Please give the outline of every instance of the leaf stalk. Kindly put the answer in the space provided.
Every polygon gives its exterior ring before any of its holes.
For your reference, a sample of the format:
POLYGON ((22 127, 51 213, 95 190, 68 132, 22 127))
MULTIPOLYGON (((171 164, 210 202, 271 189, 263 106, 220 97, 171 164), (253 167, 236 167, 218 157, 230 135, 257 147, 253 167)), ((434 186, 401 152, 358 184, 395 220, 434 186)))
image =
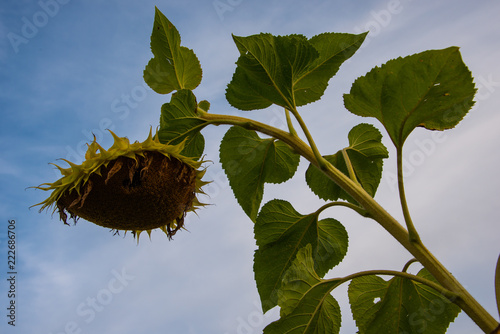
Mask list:
POLYGON ((353 167, 346 148, 344 148, 343 150, 342 148, 342 153, 344 160, 345 161, 349 176, 355 183, 359 184, 359 181, 358 181, 353 167))
POLYGON ((410 242, 415 243, 422 243, 419 235, 414 225, 411 217, 406 199, 405 191, 404 186, 403 167, 402 144, 397 146, 397 167, 398 185, 400 200, 402 208, 403 214, 405 220, 409 235, 410 242))
POLYGON ((336 202, 331 202, 326 204, 319 208, 316 212, 318 215, 323 211, 331 207, 337 206, 341 206, 346 207, 351 209, 359 214, 364 217, 370 217, 368 212, 361 207, 352 203, 348 202, 338 201, 334 201, 336 202))
POLYGON ((285 112, 287 124, 289 132, 292 136, 294 136, 298 137, 297 133, 294 127, 290 116, 290 112, 289 110, 285 108, 285 112))
POLYGON ((296 109, 292 110, 291 111, 291 112, 294 116, 299 124, 304 134, 305 135, 310 147, 312 150, 314 155, 317 162, 317 166, 322 170, 325 168, 326 164, 329 164, 326 160, 320 153, 309 130, 306 125, 299 113, 296 109))
POLYGON ((409 273, 389 270, 369 270, 355 273, 341 278, 335 278, 323 280, 324 282, 341 281, 336 287, 341 284, 359 277, 377 275, 388 276, 392 276, 404 278, 426 285, 442 294, 446 298, 452 302, 454 302, 460 296, 454 292, 444 288, 440 285, 434 282, 424 278, 409 273))
POLYGON ((418 262, 418 260, 414 258, 410 260, 405 264, 405 265, 402 270, 402 272, 407 272, 408 269, 411 264, 418 262))

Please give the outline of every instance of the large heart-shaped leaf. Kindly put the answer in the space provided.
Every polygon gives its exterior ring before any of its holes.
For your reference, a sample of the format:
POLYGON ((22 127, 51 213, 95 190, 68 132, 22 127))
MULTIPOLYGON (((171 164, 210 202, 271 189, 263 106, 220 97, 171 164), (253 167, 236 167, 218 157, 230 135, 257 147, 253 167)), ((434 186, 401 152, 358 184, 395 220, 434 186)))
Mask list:
MULTIPOLYGON (((379 185, 382 174, 383 159, 388 157, 388 152, 385 146, 381 143, 382 136, 379 130, 372 125, 363 123, 354 127, 348 134, 349 146, 333 155, 328 155, 324 158, 345 174, 349 175, 345 154, 346 154, 355 174, 356 179, 363 188, 372 196, 374 196, 379 185)), ((355 202, 348 194, 335 183, 321 172, 318 168, 311 164, 306 172, 306 179, 307 183, 313 192, 321 198, 327 200, 332 200, 343 199, 351 202, 355 202)))
POLYGON ((365 38, 366 34, 355 35, 351 34, 325 33, 314 37, 309 40, 302 35, 274 36, 270 34, 262 34, 245 37, 232 36, 240 52, 236 70, 226 92, 226 97, 230 104, 242 110, 262 109, 275 104, 294 111, 299 106, 319 100, 323 94, 331 77, 337 72, 341 64, 355 53, 365 38))
POLYGON ((202 70, 198 59, 192 50, 180 45, 181 39, 179 32, 173 24, 156 7, 154 23, 151 39, 151 49, 154 56, 147 65, 144 72, 144 81, 156 92, 162 94, 167 94, 175 90, 186 89, 194 90, 200 84, 202 77, 202 70))
POLYGON ((298 166, 300 156, 296 153, 285 143, 274 139, 263 139, 258 136, 256 132, 235 126, 230 128, 223 138, 220 147, 220 159, 223 168, 229 180, 230 185, 238 202, 247 215, 255 222, 262 198, 265 183, 281 183, 286 181, 293 176, 298 166))
POLYGON ((459 123, 474 104, 473 99, 476 91, 472 78, 471 73, 462 60, 458 47, 451 47, 441 50, 431 50, 405 57, 391 60, 380 67, 375 67, 364 76, 359 78, 353 83, 350 93, 344 95, 344 102, 347 109, 357 115, 377 118, 384 126, 395 145, 400 148, 410 133, 417 127, 423 127, 433 130, 443 130, 453 128, 459 123))
POLYGON ((292 264, 299 250, 308 244, 312 245, 315 271, 319 276, 323 276, 343 259, 347 251, 348 243, 348 238, 346 230, 337 220, 330 218, 318 220, 318 213, 303 215, 296 211, 289 202, 275 199, 267 203, 262 207, 254 227, 256 242, 259 247, 255 254, 254 261, 254 269, 257 286, 264 311, 269 310, 277 304, 278 298, 277 292, 281 285, 284 274, 292 264))
POLYGON ((282 286, 279 293, 279 304, 281 308, 281 319, 268 325, 264 330, 264 334, 282 334, 286 333, 303 334, 307 333, 326 334, 332 334, 339 333, 341 320, 340 308, 337 302, 330 293, 330 292, 343 281, 335 280, 322 281, 314 269, 314 266, 312 246, 309 244, 298 252, 295 260, 284 276, 282 286))
MULTIPOLYGON (((460 308, 452 303, 437 291, 427 285, 406 278, 396 277, 386 281, 377 276, 371 275, 354 278, 349 286, 348 292, 352 313, 361 334, 377 334, 381 333, 394 334, 404 333, 413 334, 421 333, 432 334, 441 334, 445 333, 449 325, 460 312, 460 308)), ((438 282, 423 268, 417 275, 430 281, 438 282)))

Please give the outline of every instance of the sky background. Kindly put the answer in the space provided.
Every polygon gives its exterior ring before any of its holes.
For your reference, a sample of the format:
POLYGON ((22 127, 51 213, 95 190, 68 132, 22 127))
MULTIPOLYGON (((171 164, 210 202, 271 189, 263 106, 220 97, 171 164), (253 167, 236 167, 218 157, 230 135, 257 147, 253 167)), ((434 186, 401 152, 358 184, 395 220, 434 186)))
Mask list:
MULTIPOLYGON (((74 226, 67 226, 49 213, 28 207, 43 200, 50 194, 29 188, 61 177, 50 163, 65 165, 61 157, 80 164, 93 132, 105 149, 113 143, 107 128, 133 141, 146 139, 150 127, 159 125, 160 106, 171 98, 154 93, 143 83, 142 72, 152 55, 149 47, 155 4, 180 31, 183 45, 193 49, 201 62, 204 78, 195 93, 199 100, 210 100, 212 112, 246 116, 281 127, 285 125, 281 110, 272 107, 264 111, 238 112, 225 101, 224 90, 232 75, 238 55, 230 33, 243 36, 264 32, 282 35, 300 33, 310 37, 323 32, 370 32, 363 46, 335 75, 321 101, 302 108, 302 114, 323 154, 330 154, 347 145, 347 132, 359 122, 379 123, 350 114, 343 106, 342 94, 348 92, 353 81, 374 67, 396 57, 456 45, 473 74, 477 88, 476 105, 455 130, 440 132, 417 130, 408 138, 405 148, 406 191, 414 221, 425 244, 491 314, 498 318, 493 289, 494 268, 500 249, 498 211, 499 194, 500 90, 500 1, 412 1, 408 0, 338 1, 214 0, 156 1, 3 1, 0 7, 0 143, 3 151, 0 157, 0 332, 5 333, 120 333, 245 334, 258 333, 279 315, 276 308, 262 315, 252 269, 255 246, 252 224, 237 204, 218 159, 218 145, 228 127, 212 127, 204 130, 208 168, 205 179, 214 181, 204 189, 208 195, 199 199, 211 205, 186 218, 187 231, 179 232, 171 242, 162 232, 153 231, 151 241, 145 236, 137 246, 132 236, 118 237, 103 228, 82 220, 74 226), (16 222, 17 317, 15 329, 7 325, 7 224, 14 218, 16 222)), ((326 276, 344 276, 357 271, 373 269, 401 270, 411 256, 375 223, 338 207, 322 214, 340 220, 349 232, 350 244, 346 259, 326 276)), ((303 160, 294 178, 284 185, 266 185, 263 203, 275 198, 288 200, 300 212, 308 215, 324 203, 309 192, 303 177, 308 164, 303 160)), ((402 218, 395 182, 395 153, 384 131, 383 135, 392 157, 384 163, 384 174, 376 198, 397 220, 402 218)), ((332 293, 342 306, 342 333, 356 333, 344 285, 332 293)), ((468 334, 481 332, 464 313, 450 327, 449 333, 468 334)))

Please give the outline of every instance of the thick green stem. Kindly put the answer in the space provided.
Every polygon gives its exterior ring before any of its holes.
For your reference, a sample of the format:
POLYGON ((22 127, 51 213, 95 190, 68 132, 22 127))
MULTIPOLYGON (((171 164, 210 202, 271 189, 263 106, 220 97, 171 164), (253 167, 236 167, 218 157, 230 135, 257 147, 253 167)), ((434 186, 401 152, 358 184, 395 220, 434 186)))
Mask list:
POLYGON ((364 189, 324 159, 317 159, 319 152, 310 147, 299 138, 287 132, 253 120, 235 116, 210 114, 204 112, 199 116, 210 124, 219 125, 224 124, 241 126, 247 129, 258 131, 276 138, 286 143, 298 153, 318 168, 333 181, 343 189, 365 209, 371 217, 376 221, 386 230, 424 266, 436 279, 443 287, 458 296, 454 302, 486 333, 492 333, 499 324, 470 294, 456 279, 434 256, 421 242, 411 242, 408 231, 370 196, 364 189))
POLYGON ((490 333, 498 326, 498 322, 484 309, 456 279, 434 256, 423 244, 419 243, 411 242, 407 230, 384 209, 367 193, 341 172, 330 165, 325 172, 325 174, 353 197, 361 206, 365 208, 372 218, 375 220, 385 229, 404 247, 432 274, 444 288, 453 292, 460 296, 454 302, 486 333, 490 333))
POLYGON ((312 160, 316 161, 314 154, 308 145, 297 136, 287 132, 260 122, 245 118, 236 116, 214 114, 205 112, 200 109, 197 110, 200 114, 200 118, 213 125, 233 125, 240 126, 246 129, 258 131, 262 133, 283 141, 296 151, 296 152, 310 161, 312 160))

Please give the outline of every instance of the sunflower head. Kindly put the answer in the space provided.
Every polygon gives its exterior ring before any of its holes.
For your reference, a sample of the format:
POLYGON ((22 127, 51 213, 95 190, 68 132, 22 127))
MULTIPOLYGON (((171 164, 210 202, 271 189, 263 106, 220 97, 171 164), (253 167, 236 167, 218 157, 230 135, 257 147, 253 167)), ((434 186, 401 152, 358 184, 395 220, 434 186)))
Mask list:
POLYGON ((157 135, 153 137, 151 131, 144 142, 135 142, 131 144, 127 138, 119 137, 110 131, 114 138, 114 144, 106 151, 94 140, 88 147, 84 162, 78 165, 63 159, 71 166, 65 169, 55 165, 63 176, 53 183, 45 183, 35 188, 47 191, 52 190, 51 195, 44 201, 35 205, 41 205, 40 211, 52 207, 59 212, 60 218, 67 225, 68 215, 76 222, 79 217, 101 226, 117 231, 130 231, 138 237, 143 230, 150 234, 153 229, 162 229, 170 239, 183 226, 186 213, 204 205, 198 201, 196 195, 203 192, 200 188, 207 183, 201 180, 205 171, 199 169, 203 162, 182 156, 183 144, 171 145, 160 143, 157 135))

